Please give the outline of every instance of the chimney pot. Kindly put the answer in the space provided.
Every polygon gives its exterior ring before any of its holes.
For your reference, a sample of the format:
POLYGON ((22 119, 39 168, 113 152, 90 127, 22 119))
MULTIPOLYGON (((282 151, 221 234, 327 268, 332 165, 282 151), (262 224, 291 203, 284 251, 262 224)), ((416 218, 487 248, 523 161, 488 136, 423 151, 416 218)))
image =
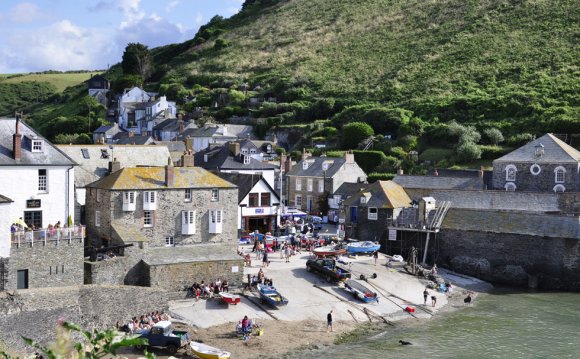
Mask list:
POLYGON ((109 174, 111 174, 121 169, 121 165, 119 161, 115 158, 113 160, 109 162, 109 174))
POLYGON ((184 167, 194 167, 194 156, 192 152, 187 150, 186 150, 181 157, 181 166, 184 167))
POLYGON ((165 167, 165 183, 166 187, 173 187, 174 185, 174 181, 175 169, 172 162, 171 158, 168 158, 168 163, 165 167))
POLYGON ((15 132, 13 136, 13 155, 15 160, 18 161, 21 159, 22 146, 21 143, 22 139, 19 131, 20 123, 20 117, 18 114, 16 117, 16 121, 15 132))
POLYGON ((401 168, 399 168, 397 173, 399 174, 397 175, 403 175, 404 173, 403 169, 401 168))

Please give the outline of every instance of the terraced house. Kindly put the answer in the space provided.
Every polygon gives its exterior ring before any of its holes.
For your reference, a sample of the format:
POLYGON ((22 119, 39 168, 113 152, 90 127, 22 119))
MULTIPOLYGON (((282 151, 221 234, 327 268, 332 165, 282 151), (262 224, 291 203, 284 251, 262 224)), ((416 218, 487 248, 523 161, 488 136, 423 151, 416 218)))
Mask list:
POLYGON ((106 278, 100 276, 101 269, 98 261, 91 264, 92 268, 87 273, 87 282, 155 286, 176 290, 192 284, 192 280, 215 280, 218 276, 229 279, 232 283, 242 279, 236 268, 240 259, 237 255, 237 213, 238 191, 236 186, 199 167, 193 167, 193 155, 184 154, 181 161, 183 167, 174 167, 170 159, 165 167, 149 167, 123 168, 87 186, 87 218, 88 244, 92 249, 126 247, 115 260, 124 262, 116 267, 117 275, 112 275, 109 267, 106 278))

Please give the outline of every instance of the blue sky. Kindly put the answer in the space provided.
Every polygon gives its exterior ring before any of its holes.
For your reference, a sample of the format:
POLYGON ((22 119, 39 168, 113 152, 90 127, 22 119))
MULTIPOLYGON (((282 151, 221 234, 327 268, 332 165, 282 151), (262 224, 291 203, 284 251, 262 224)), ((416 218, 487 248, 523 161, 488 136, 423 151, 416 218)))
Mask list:
POLYGON ((52 70, 104 69, 120 61, 125 45, 130 42, 140 42, 151 47, 182 42, 193 37, 200 26, 206 23, 215 15, 228 17, 236 13, 241 7, 243 0, 31 0, 27 1, 7 0, 0 0, 0 73, 13 73, 52 70))

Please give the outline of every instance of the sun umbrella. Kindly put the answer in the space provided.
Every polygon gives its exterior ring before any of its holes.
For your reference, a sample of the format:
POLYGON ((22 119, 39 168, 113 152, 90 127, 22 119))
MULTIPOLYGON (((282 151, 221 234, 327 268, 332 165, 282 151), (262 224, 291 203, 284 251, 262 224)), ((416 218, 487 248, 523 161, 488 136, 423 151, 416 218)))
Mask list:
POLYGON ((23 218, 19 218, 17 219, 12 221, 13 224, 16 224, 21 226, 25 228, 28 228, 28 225, 21 219, 23 218))

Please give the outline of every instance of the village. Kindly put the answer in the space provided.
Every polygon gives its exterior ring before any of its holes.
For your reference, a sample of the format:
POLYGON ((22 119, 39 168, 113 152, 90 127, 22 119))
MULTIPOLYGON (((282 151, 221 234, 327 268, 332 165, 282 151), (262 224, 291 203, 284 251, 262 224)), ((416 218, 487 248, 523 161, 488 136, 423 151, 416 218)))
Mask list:
MULTIPOLYGON (((1 340, 24 351, 19 335, 47 337, 54 318, 65 315, 87 326, 109 327, 155 309, 169 310, 169 314, 194 328, 233 326, 246 314, 259 321, 299 321, 317 329, 300 344, 305 345, 326 330, 326 313, 332 309, 338 323, 373 321, 389 322, 406 317, 430 317, 452 297, 432 285, 429 291, 437 298, 431 307, 423 303, 423 290, 432 282, 417 273, 439 267, 448 283, 480 291, 480 280, 529 288, 579 290, 580 239, 580 153, 554 134, 546 134, 493 161, 493 170, 462 170, 432 169, 428 175, 406 175, 402 170, 390 181, 370 181, 349 150, 342 157, 314 156, 304 147, 299 160, 274 150, 282 145, 275 136, 258 139, 251 124, 196 124, 196 119, 179 116, 174 102, 134 86, 122 93, 108 113, 110 124, 95 130, 92 145, 53 145, 19 117, 0 119, 0 283, 4 312, 0 324, 22 329, 0 335, 1 340), (307 271, 307 259, 316 258, 315 247, 343 243, 343 265, 374 290, 378 303, 352 305, 353 300, 343 289, 307 271), (244 298, 239 306, 229 306, 227 312, 213 308, 223 304, 190 297, 193 283, 227 282, 229 291, 244 298), (287 301, 286 307, 273 310, 263 304, 251 281, 261 268, 287 301), (82 304, 78 310, 62 304, 40 304, 45 297, 59 298, 58 290, 82 304), (44 317, 47 323, 33 334, 27 327, 32 316, 44 317), (105 303, 90 297, 85 291, 111 299, 118 310, 104 309, 105 303), (369 243, 373 249, 361 255, 354 250, 353 243, 369 243), (256 242, 266 251, 267 261, 256 253, 256 242)), ((100 75, 89 80, 89 95, 106 102, 110 84, 100 75)), ((468 292, 458 290, 458 301, 468 292)), ((345 325, 338 333, 353 328, 345 325)), ((337 253, 323 252, 330 258, 337 253)))

